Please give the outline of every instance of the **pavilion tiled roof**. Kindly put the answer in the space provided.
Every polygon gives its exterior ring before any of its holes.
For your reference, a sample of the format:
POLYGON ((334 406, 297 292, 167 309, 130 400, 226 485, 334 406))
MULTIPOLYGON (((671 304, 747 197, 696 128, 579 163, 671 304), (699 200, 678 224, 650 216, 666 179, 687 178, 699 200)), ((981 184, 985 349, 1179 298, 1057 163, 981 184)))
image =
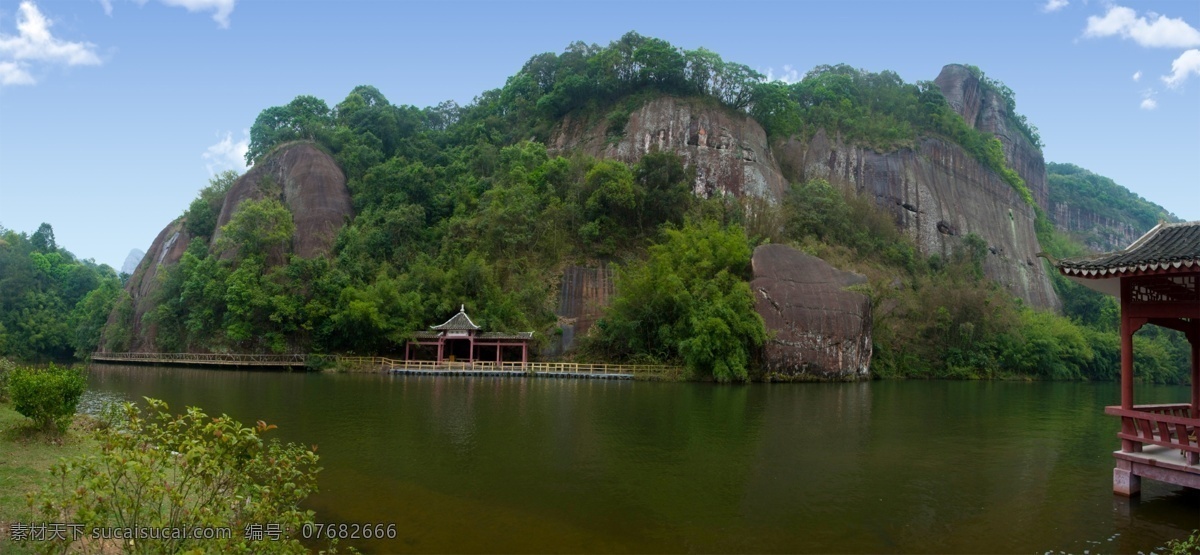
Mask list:
POLYGON ((431 329, 442 331, 449 330, 479 330, 481 328, 473 323, 470 318, 465 314, 465 306, 460 308, 460 312, 456 314, 444 323, 440 325, 431 326, 431 329))
POLYGON ((1153 271, 1180 268, 1200 270, 1200 221, 1170 224, 1160 223, 1124 250, 1091 256, 1059 260, 1056 265, 1063 275, 1081 278, 1108 278, 1141 271, 1153 271))

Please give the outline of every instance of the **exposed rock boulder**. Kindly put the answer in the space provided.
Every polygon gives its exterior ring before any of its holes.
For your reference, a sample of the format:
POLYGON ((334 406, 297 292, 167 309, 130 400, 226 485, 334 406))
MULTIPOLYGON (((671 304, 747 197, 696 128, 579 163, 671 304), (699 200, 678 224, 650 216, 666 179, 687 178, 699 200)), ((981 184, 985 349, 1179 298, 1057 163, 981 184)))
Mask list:
POLYGON ((714 194, 727 193, 738 196, 749 195, 777 201, 786 187, 786 183, 768 145, 765 131, 756 121, 744 115, 733 112, 711 101, 662 97, 646 103, 631 114, 619 140, 610 140, 607 121, 594 121, 572 116, 567 117, 551 134, 550 148, 559 152, 578 150, 594 156, 618 159, 632 165, 653 148, 675 152, 697 173, 692 189, 699 196, 706 198, 714 194))
POLYGON ((865 283, 867 278, 854 273, 838 270, 819 258, 808 255, 784 245, 763 245, 755 248, 752 259, 753 279, 750 285, 756 299, 756 310, 763 317, 766 328, 772 336, 764 346, 764 366, 768 374, 792 377, 810 377, 835 380, 855 380, 867 378, 872 351, 872 324, 870 300, 866 295, 847 290, 848 286, 865 283))
POLYGON ((1034 307, 1056 310, 1060 304, 1045 268, 1036 255, 1041 250, 1036 236, 1034 208, 1026 204, 1008 184, 957 145, 937 138, 923 138, 914 148, 885 153, 847 145, 818 131, 810 141, 788 140, 774 150, 782 164, 796 173, 792 178, 799 182, 822 177, 833 184, 871 195, 881 207, 889 211, 909 236, 913 238, 923 254, 949 256, 967 234, 976 233, 988 243, 990 252, 984 262, 985 274, 1034 307))
POLYGON ((259 200, 274 195, 291 211, 296 229, 291 252, 306 258, 329 252, 338 231, 352 214, 352 204, 344 175, 334 159, 310 142, 295 142, 280 147, 236 181, 227 193, 218 219, 214 242, 221 236, 220 228, 229 222, 240 203, 248 199, 259 200))
MULTIPOLYGON (((353 215, 351 202, 344 175, 333 158, 310 142, 294 142, 280 147, 235 182, 227 193, 218 220, 217 231, 209 243, 210 249, 220 235, 219 228, 229 222, 238 204, 247 199, 261 199, 274 194, 291 211, 295 230, 290 252, 303 257, 323 256, 329 253, 336 235, 346 220, 353 215)), ((128 323, 132 332, 129 352, 155 352, 156 327, 144 321, 145 314, 153 309, 162 272, 180 261, 193 238, 187 230, 184 218, 179 218, 169 224, 156 238, 125 287, 133 302, 132 321, 128 323)), ((109 334, 120 315, 118 306, 110 316, 104 333, 109 334)), ((272 253, 271 262, 282 262, 286 253, 272 253)))
POLYGON ((1008 117, 1004 99, 999 95, 983 86, 967 67, 959 64, 951 64, 944 67, 934 82, 939 88, 952 108, 962 116, 967 124, 979 130, 996 136, 1003 146, 1007 164, 1022 177, 1038 205, 1045 211, 1049 210, 1049 195, 1045 160, 1042 153, 1008 117))

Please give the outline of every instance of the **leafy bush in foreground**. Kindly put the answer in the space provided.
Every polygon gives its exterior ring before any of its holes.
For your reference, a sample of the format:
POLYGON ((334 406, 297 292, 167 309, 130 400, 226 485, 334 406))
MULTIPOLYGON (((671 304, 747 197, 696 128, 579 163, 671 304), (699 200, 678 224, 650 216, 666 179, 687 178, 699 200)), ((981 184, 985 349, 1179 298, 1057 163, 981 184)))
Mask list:
POLYGON ((8 392, 12 399, 15 409, 21 414, 33 420, 40 427, 47 430, 56 427, 60 431, 66 428, 72 419, 81 396, 86 389, 86 380, 79 370, 51 365, 45 369, 35 369, 23 367, 16 368, 8 375, 8 392))
POLYGON ((193 406, 183 415, 171 415, 165 402, 146 398, 149 409, 145 416, 133 403, 124 404, 124 423, 97 431, 101 452, 62 462, 51 467, 52 483, 31 501, 34 513, 43 521, 80 523, 83 537, 93 536, 93 530, 106 527, 137 527, 161 530, 228 527, 230 537, 205 539, 190 538, 90 539, 72 542, 69 533, 64 541, 31 543, 34 548, 50 553, 81 549, 101 552, 154 553, 206 552, 219 553, 308 553, 299 540, 302 525, 313 523, 314 512, 299 508, 304 499, 316 490, 317 454, 299 445, 263 440, 263 434, 276 427, 260 421, 253 427, 246 427, 227 415, 213 418, 193 406), (249 526, 280 531, 278 539, 248 540, 246 531, 249 526))

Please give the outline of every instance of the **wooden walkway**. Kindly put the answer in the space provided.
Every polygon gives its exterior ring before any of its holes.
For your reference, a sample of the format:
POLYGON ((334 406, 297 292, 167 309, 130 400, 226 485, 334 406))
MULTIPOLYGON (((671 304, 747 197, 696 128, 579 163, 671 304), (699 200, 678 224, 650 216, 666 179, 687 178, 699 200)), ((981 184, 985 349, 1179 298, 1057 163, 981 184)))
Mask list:
POLYGON ((433 361, 408 361, 379 357, 339 357, 339 364, 370 368, 375 368, 395 374, 481 376, 622 379, 633 379, 639 377, 665 379, 678 379, 682 374, 682 368, 662 365, 638 365, 542 362, 500 362, 444 362, 440 364, 433 361))
POLYGON ((331 361, 342 367, 363 371, 399 374, 477 376, 621 379, 647 378, 666 379, 680 379, 683 369, 673 366, 572 363, 558 362, 502 362, 458 362, 408 361, 383 357, 357 357, 295 354, 285 355, 216 353, 94 353, 91 358, 93 362, 201 366, 224 366, 254 368, 303 368, 312 363, 331 361))
POLYGON ((257 367, 292 368, 305 367, 312 357, 301 354, 280 355, 217 353, 94 353, 90 359, 95 362, 176 365, 257 367))

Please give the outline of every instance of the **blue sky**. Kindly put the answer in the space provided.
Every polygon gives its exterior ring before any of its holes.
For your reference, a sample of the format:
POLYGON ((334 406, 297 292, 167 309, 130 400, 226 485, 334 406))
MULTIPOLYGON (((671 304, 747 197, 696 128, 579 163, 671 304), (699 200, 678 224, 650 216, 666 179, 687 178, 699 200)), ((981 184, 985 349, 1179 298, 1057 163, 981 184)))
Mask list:
POLYGON ((844 63, 874 71, 893 70, 907 81, 932 80, 946 63, 972 63, 1015 90, 1019 110, 1041 129, 1047 161, 1070 162, 1107 176, 1188 220, 1200 218, 1200 1, 1081 0, 772 2, 480 3, 355 1, 121 0, 4 0, 0 2, 0 226, 32 233, 42 221, 53 224, 58 242, 79 256, 119 267, 132 247, 146 250, 158 232, 184 210, 212 173, 235 165, 248 128, 261 110, 309 93, 336 105, 357 84, 373 84, 394 103, 428 106, 450 98, 464 105, 481 91, 501 86, 532 54, 561 50, 574 40, 606 44, 631 29, 689 49, 701 46, 778 78, 796 79, 816 65, 844 63))

